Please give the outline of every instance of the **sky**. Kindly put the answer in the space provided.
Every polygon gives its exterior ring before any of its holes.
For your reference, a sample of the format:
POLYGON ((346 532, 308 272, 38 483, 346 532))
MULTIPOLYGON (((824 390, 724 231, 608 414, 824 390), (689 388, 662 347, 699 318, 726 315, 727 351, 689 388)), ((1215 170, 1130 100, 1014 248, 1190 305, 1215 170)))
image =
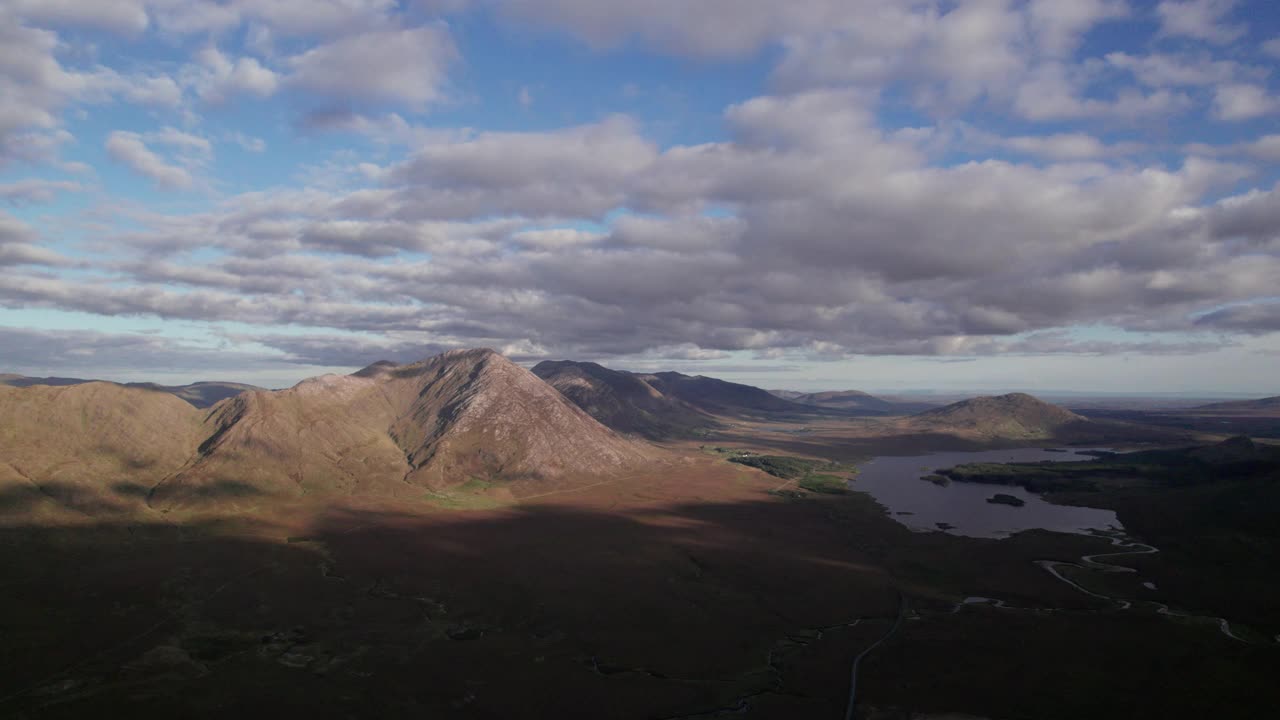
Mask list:
POLYGON ((1103 392, 1280 394, 1280 7, 1272 0, 125 0, 0 0, 0 372, 174 382, 224 378, 280 388, 317 373, 348 371, 381 359, 408 362, 454 347, 492 347, 521 362, 579 358, 633 370, 673 369, 792 389, 1078 390, 1103 392))

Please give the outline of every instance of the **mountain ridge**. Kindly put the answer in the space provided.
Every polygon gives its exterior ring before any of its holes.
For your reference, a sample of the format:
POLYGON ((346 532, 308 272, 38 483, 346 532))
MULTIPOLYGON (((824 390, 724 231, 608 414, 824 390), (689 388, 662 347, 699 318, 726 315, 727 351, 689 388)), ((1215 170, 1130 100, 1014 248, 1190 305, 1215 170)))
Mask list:
POLYGON ((1211 414, 1231 413, 1258 414, 1270 415, 1275 414, 1280 415, 1280 396, 1274 396, 1255 399, 1230 401, 1207 404, 1191 408, 1191 412, 1211 414))
POLYGON ((616 430, 658 440, 690 436, 721 426, 721 418, 740 419, 776 419, 820 415, 847 417, 852 414, 843 410, 802 404, 781 398, 761 388, 699 375, 689 375, 672 371, 641 373, 610 369, 593 362, 559 360, 539 362, 532 371, 598 420, 616 430))
POLYGON ((269 498, 345 495, 428 496, 465 485, 497 486, 510 494, 614 477, 664 458, 663 450, 610 431, 538 377, 491 350, 457 350, 403 366, 381 363, 351 375, 326 375, 307 379, 285 390, 251 390, 227 397, 204 412, 171 394, 110 383, 85 383, 67 386, 0 387, 0 458, 0 501, 12 490, 28 507, 48 487, 62 488, 64 476, 84 480, 68 488, 85 508, 93 502, 121 506, 142 501, 158 509, 194 509, 211 504, 249 508, 269 498))
POLYGON ((556 389, 595 419, 616 431, 636 434, 652 439, 662 439, 694 433, 700 429, 714 427, 719 423, 714 417, 680 399, 665 394, 640 375, 610 369, 593 362, 559 361, 544 361, 533 367, 532 372, 556 389))
POLYGON ((199 381, 183 385, 169 386, 151 382, 118 383, 101 380, 65 377, 32 377, 9 373, 0 374, 0 385, 15 387, 48 386, 55 387, 70 386, 93 383, 106 383, 127 387, 166 393, 177 396, 197 408, 204 409, 211 407, 220 401, 244 391, 264 389, 254 385, 224 381, 199 381))

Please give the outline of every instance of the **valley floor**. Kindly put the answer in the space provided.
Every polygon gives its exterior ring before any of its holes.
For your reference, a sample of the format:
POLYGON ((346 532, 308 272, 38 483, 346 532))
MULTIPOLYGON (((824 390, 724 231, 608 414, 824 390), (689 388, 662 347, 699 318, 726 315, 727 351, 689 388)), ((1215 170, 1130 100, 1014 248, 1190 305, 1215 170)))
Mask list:
POLYGON ((1261 717, 1280 703, 1280 651, 1273 645, 1235 641, 1211 627, 1173 621, 1154 612, 1128 612, 1071 588, 1036 565, 1039 560, 1071 561, 1112 548, 1106 539, 1032 532, 1001 541, 908 532, 864 494, 775 493, 777 478, 708 455, 694 454, 653 474, 472 509, 366 503, 298 504, 256 516, 161 516, 54 526, 11 525, 0 531, 0 717, 226 717, 698 718, 740 713, 757 718, 842 718, 851 660, 890 627, 905 602, 903 627, 863 662, 858 684, 860 717, 967 715, 994 718, 1090 718, 1261 717), (1012 609, 961 601, 974 596, 997 598, 1012 609))

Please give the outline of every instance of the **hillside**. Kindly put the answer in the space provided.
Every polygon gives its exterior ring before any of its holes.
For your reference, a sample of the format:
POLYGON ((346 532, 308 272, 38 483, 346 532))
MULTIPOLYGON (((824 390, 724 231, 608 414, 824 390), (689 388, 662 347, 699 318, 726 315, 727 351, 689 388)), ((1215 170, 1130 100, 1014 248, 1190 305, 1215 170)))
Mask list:
POLYGON ((634 470, 662 457, 660 449, 614 434, 530 372, 489 350, 452 351, 405 367, 382 362, 350 376, 322 375, 281 391, 251 390, 234 394, 204 413, 166 390, 93 382, 64 386, 0 387, 0 512, 99 512, 151 506, 159 509, 252 506, 271 498, 355 495, 418 497, 460 486, 478 492, 495 485, 510 493, 559 488, 634 470))
POLYGON ((89 513, 127 509, 143 503, 149 488, 181 468, 196 451, 202 439, 201 411, 171 395, 137 390, 110 383, 92 382, 65 386, 34 385, 26 388, 0 387, 0 514, 11 512, 42 514, 73 511, 89 513))
POLYGON ((407 366, 380 363, 352 375, 315 377, 283 391, 251 391, 218 404, 206 422, 207 439, 192 466, 162 484, 154 494, 157 504, 182 505, 220 496, 229 483, 242 484, 242 497, 353 494, 416 495, 462 485, 484 488, 493 483, 548 486, 580 480, 592 480, 633 469, 655 458, 655 448, 626 439, 605 428, 533 374, 490 350, 453 351, 407 366))
POLYGON ((128 383, 126 387, 130 387, 172 394, 197 408, 204 409, 211 407, 221 401, 247 391, 263 389, 256 386, 240 383, 213 381, 204 381, 178 386, 167 386, 150 383, 128 383))
POLYGON ((1193 414, 1235 415, 1280 416, 1280 396, 1274 396, 1260 399, 1222 402, 1199 406, 1186 411, 1193 414))
POLYGON ((1056 437, 1065 430, 1090 425, 1090 420, 1024 393, 1014 393, 1005 395, 973 398, 916 414, 906 419, 905 424, 918 431, 933 431, 944 430, 982 437, 1010 439, 1048 439, 1056 437))
POLYGON ((769 390, 775 396, 801 404, 846 411, 849 415, 870 416, 908 415, 939 407, 939 403, 897 398, 889 399, 856 390, 814 392, 810 393, 782 390, 769 390))
POLYGON ((640 376, 627 372, 612 370, 592 362, 544 361, 533 368, 532 372, 555 388, 599 422, 619 432, 637 434, 652 439, 663 439, 691 434, 699 429, 717 425, 715 418, 680 399, 664 394, 640 376))
POLYGON ((800 415, 826 412, 842 415, 847 413, 804 405, 778 397, 765 390, 751 386, 703 376, 690 376, 675 372, 662 372, 651 374, 642 374, 637 376, 664 395, 681 401, 706 413, 731 417, 800 415))
POLYGON ((820 415, 843 417, 859 414, 839 408, 803 404, 787 400, 760 388, 703 376, 691 376, 676 372, 664 372, 645 374, 609 369, 595 363, 566 361, 543 361, 533 368, 534 373, 545 380, 593 417, 616 431, 641 435, 653 439, 665 439, 690 435, 719 424, 717 418, 783 420, 820 415))
MULTIPOLYGON (((162 392, 174 395, 186 401, 195 407, 203 409, 210 407, 222 400, 248 390, 262 389, 251 385, 230 382, 210 381, 203 381, 179 386, 166 386, 148 382, 122 384, 126 387, 162 392)), ((0 385, 15 387, 50 386, 70 386, 104 381, 77 378, 55 377, 30 377, 14 374, 0 374, 0 385)))
POLYGON ((68 386, 88 383, 97 381, 87 379, 63 377, 31 377, 9 373, 0 374, 0 385, 14 387, 47 386, 68 386))
POLYGON ((880 411, 888 413, 894 410, 894 404, 862 391, 852 390, 844 391, 827 391, 804 394, 792 399, 799 403, 858 410, 880 411))

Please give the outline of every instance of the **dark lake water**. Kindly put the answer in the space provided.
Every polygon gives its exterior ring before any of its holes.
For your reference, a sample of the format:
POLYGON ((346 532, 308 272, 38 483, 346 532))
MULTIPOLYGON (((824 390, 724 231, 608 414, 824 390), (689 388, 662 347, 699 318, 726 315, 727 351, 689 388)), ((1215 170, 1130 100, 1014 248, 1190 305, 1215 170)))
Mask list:
POLYGON ((994 462, 1078 461, 1092 459, 1074 452, 1051 452, 1041 449, 1014 449, 976 452, 949 452, 907 457, 880 457, 861 465, 858 474, 850 483, 850 489, 868 493, 888 509, 890 516, 914 531, 937 531, 939 522, 950 525, 946 532, 962 536, 996 538, 1031 529, 1084 534, 1097 530, 1123 530, 1122 526, 1113 511, 1052 504, 1019 487, 954 482, 944 487, 919 479, 937 470, 967 463, 994 462), (1022 507, 988 503, 987 499, 997 493, 1012 495, 1026 501, 1022 507))

